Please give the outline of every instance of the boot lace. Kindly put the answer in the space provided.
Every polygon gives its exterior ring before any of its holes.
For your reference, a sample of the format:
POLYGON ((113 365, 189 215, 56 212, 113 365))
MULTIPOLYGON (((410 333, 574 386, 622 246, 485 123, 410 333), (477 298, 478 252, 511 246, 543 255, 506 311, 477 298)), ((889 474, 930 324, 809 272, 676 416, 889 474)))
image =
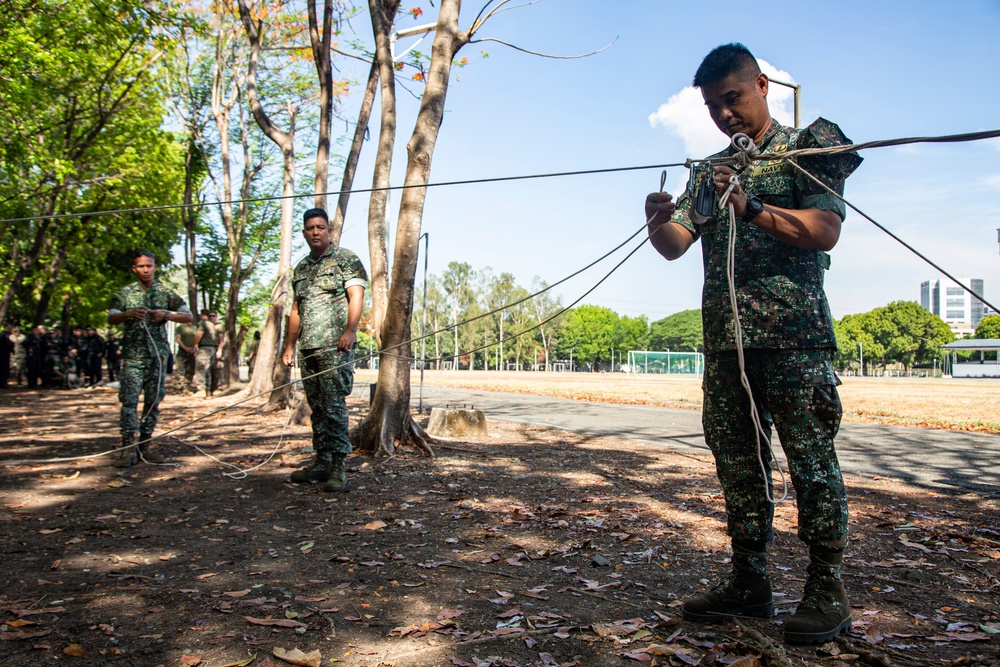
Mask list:
POLYGON ((804 590, 802 601, 797 608, 799 612, 804 610, 811 609, 823 612, 830 606, 832 600, 828 593, 829 584, 830 578, 810 576, 807 579, 804 590))

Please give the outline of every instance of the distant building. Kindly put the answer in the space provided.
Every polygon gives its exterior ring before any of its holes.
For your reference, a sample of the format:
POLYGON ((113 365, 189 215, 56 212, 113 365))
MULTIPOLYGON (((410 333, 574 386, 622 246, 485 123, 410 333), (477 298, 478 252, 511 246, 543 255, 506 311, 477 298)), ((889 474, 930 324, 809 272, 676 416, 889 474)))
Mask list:
MULTIPOLYGON (((945 321, 956 335, 969 334, 975 331, 982 319, 989 314, 989 310, 981 300, 974 297, 962 287, 950 280, 943 279, 921 282, 921 306, 945 321)), ((961 278, 961 282, 969 287, 978 297, 984 294, 984 280, 961 278)))

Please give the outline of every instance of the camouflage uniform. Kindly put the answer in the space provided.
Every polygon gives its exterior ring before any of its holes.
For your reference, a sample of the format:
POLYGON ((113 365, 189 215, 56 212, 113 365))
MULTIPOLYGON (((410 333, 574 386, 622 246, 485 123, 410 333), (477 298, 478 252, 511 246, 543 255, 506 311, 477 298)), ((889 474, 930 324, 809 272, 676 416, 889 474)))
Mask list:
MULTIPOLYGON (((827 252, 795 248, 753 225, 736 220, 735 291, 742 326, 745 368, 768 441, 762 449, 768 489, 772 489, 769 442, 772 424, 776 429, 789 463, 791 479, 798 497, 799 537, 810 545, 841 549, 846 541, 848 512, 846 493, 833 441, 842 415, 832 360, 836 346, 831 315, 823 287, 824 272, 831 264, 827 252)), ((733 541, 763 543, 772 539, 773 506, 766 496, 748 398, 741 384, 726 268, 729 216, 727 208, 699 227, 690 222, 691 195, 681 195, 673 219, 702 241, 705 280, 702 308, 706 357, 703 422, 706 440, 713 452, 726 501, 729 534, 733 541)), ((767 204, 789 209, 820 209, 836 212, 843 220, 846 210, 843 203, 786 162, 754 161, 740 176, 742 188, 767 204)), ((763 153, 849 143, 837 126, 820 118, 807 129, 792 129, 773 122, 760 147, 763 153)), ((862 160, 854 154, 799 159, 799 164, 840 194, 845 180, 862 160)), ((731 148, 712 157, 732 155, 731 148)))
POLYGON ((348 454, 353 450, 348 440, 348 414, 345 397, 353 390, 353 351, 342 353, 337 350, 337 342, 347 326, 348 310, 347 288, 356 285, 366 287, 367 274, 359 258, 349 250, 332 246, 318 259, 308 255, 296 266, 293 277, 294 298, 299 307, 300 327, 298 342, 300 367, 306 396, 312 411, 313 444, 317 453, 348 454))
MULTIPOLYGON (((177 389, 186 392, 194 381, 197 350, 193 355, 178 347, 176 358, 178 367, 175 373, 175 384, 177 389)), ((180 342, 187 347, 193 347, 198 328, 191 324, 179 324, 175 330, 175 335, 180 336, 180 342)))
POLYGON ((11 374, 17 384, 20 385, 27 374, 26 353, 25 341, 27 337, 22 333, 18 332, 11 334, 10 339, 13 344, 11 374))
MULTIPOLYGON (((164 379, 168 357, 170 353, 165 321, 155 322, 148 318, 144 321, 128 319, 123 324, 124 332, 121 338, 121 365, 119 398, 122 405, 120 413, 120 427, 123 437, 131 438, 138 429, 142 438, 149 438, 155 429, 159 413, 158 406, 165 394, 164 379), (143 395, 143 411, 141 421, 137 417, 137 408, 140 391, 143 395)), ((108 315, 124 312, 139 307, 183 313, 190 313, 185 301, 176 293, 154 281, 148 292, 137 282, 127 285, 110 298, 108 315)))
POLYGON ((216 333, 216 326, 210 319, 203 319, 198 322, 197 327, 202 333, 196 354, 196 367, 195 378, 198 389, 206 391, 210 395, 214 389, 212 380, 216 359, 217 342, 216 333))

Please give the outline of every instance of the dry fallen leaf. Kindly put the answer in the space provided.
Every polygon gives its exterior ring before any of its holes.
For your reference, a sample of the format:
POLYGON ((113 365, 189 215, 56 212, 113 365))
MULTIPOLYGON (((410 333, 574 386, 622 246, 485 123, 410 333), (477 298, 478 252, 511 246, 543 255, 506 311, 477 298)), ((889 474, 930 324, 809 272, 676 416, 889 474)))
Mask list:
POLYGON ((222 594, 229 597, 238 598, 243 597, 251 592, 251 588, 239 591, 227 591, 222 594))
MULTIPOLYGON (((258 655, 255 652, 252 656, 244 660, 236 661, 224 664, 218 667, 245 667, 249 665, 255 661, 258 655)), ((272 664, 268 659, 265 664, 272 664)))
POLYGON ((761 663, 759 659, 755 656, 746 656, 742 658, 731 664, 730 667, 760 667, 761 663))
POLYGON ((19 617, 47 614, 55 614, 64 612, 66 608, 59 606, 61 607, 53 607, 34 609, 18 609, 10 610, 19 617))
POLYGON ((189 667, 195 667, 201 663, 203 659, 199 656, 191 655, 183 655, 180 659, 181 664, 185 665, 189 667))
POLYGON ((670 656, 675 654, 677 649, 671 646, 663 644, 658 644, 654 643, 646 647, 645 651, 650 655, 663 656, 670 656))
POLYGON ((51 628, 42 630, 30 631, 19 630, 15 631, 0 632, 0 641, 13 641, 25 639, 41 637, 50 634, 54 630, 51 628))
POLYGON ((290 628, 303 627, 307 627, 307 625, 303 623, 289 619, 261 619, 245 616, 243 617, 252 624, 264 626, 274 626, 290 628))
POLYGON ((319 650, 315 650, 307 654, 296 648, 288 651, 280 647, 275 647, 272 652, 274 656, 288 663, 302 667, 319 667, 321 662, 321 655, 319 650))
POLYGON ((384 522, 379 520, 375 520, 363 526, 364 529, 373 531, 378 530, 385 528, 387 524, 384 522))
POLYGON ((75 657, 81 657, 86 655, 86 652, 84 648, 78 644, 71 644, 63 649, 63 653, 75 657))

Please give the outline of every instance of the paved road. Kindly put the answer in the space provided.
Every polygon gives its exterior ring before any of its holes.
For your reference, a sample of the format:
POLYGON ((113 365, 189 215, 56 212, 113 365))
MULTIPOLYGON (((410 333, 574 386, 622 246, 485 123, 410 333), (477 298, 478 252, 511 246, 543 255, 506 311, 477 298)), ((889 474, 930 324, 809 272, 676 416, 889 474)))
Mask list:
MULTIPOLYGON (((843 423, 837 439, 837 450, 845 473, 897 479, 929 488, 969 491, 1000 497, 1000 436, 939 430, 843 423)), ((701 424, 701 412, 661 407, 605 404, 527 395, 424 386, 424 408, 464 404, 485 410, 487 418, 567 430, 584 435, 619 437, 656 447, 707 452, 701 424)), ((412 402, 415 407, 418 399, 415 387, 412 402)))

